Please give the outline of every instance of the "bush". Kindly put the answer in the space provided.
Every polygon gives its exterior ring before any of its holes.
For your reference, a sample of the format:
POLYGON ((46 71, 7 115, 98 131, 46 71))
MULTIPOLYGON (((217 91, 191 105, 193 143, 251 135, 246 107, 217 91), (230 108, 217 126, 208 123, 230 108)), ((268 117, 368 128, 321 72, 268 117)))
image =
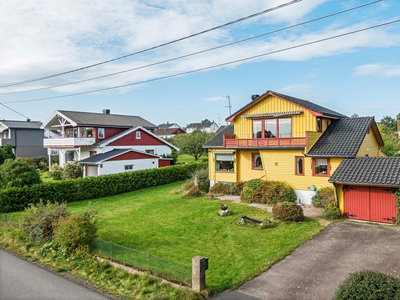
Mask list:
POLYGON ((54 230, 54 224, 57 223, 60 217, 64 218, 70 214, 66 209, 66 203, 61 204, 48 202, 45 206, 41 200, 37 205, 30 204, 30 206, 25 210, 20 219, 20 227, 24 234, 26 234, 31 240, 40 242, 44 242, 52 239, 54 230))
POLYGON ((315 196, 313 196, 312 200, 312 204, 316 207, 321 208, 325 208, 332 199, 334 199, 334 191, 333 187, 323 187, 316 192, 315 196))
POLYGON ((189 197, 202 197, 206 194, 200 190, 198 189, 200 188, 195 187, 193 188, 188 192, 186 196, 189 197))
POLYGON ((60 218, 55 228, 54 233, 54 241, 69 251, 73 251, 80 247, 88 246, 91 242, 96 236, 98 229, 96 225, 97 219, 95 211, 91 210, 92 211, 85 211, 79 214, 71 215, 66 218, 60 218))
POLYGON ((226 194, 231 195, 235 195, 239 196, 242 193, 245 182, 241 181, 239 182, 237 182, 230 185, 228 191, 227 190, 226 194))
POLYGON ((273 206, 272 213, 275 220, 285 221, 298 222, 303 221, 304 219, 303 209, 301 207, 294 203, 290 202, 280 202, 273 206))
POLYGON ((209 176, 208 167, 199 168, 195 170, 192 174, 192 180, 197 181, 198 189, 203 192, 206 193, 209 191, 210 182, 209 180, 209 176))
POLYGON ((38 204, 41 198, 43 201, 60 202, 71 202, 104 197, 133 191, 144 188, 156 186, 187 179, 197 168, 204 168, 208 163, 197 163, 195 164, 179 165, 153 169, 141 170, 101 176, 80 178, 73 180, 69 180, 29 186, 25 186, 20 188, 9 188, 5 189, 0 192, 0 212, 8 212, 21 210, 27 207, 29 203, 38 204))
POLYGON ((82 177, 83 177, 83 166, 79 164, 75 161, 72 162, 67 164, 66 165, 63 172, 63 179, 76 179, 82 177))
POLYGON ((3 148, 0 147, 0 165, 1 165, 8 159, 15 160, 16 158, 13 152, 11 144, 7 143, 5 147, 3 148))
POLYGON ((62 168, 57 164, 53 163, 50 170, 48 174, 51 178, 55 180, 59 180, 63 179, 63 168, 62 168))
POLYGON ((400 299, 400 280, 385 274, 368 270, 364 270, 352 274, 340 285, 335 294, 334 300, 361 299, 381 300, 400 299))
POLYGON ((26 162, 30 165, 32 165, 36 168, 37 166, 33 159, 28 157, 21 157, 18 159, 21 159, 26 162))
POLYGON ((228 188, 226 184, 219 182, 217 183, 215 183, 209 190, 210 193, 221 194, 226 194, 226 193, 228 190, 228 188))
POLYGON ((255 203, 274 204, 281 202, 296 202, 297 197, 293 189, 286 182, 276 181, 266 181, 259 179, 254 179, 246 182, 243 186, 242 197, 245 202, 255 203))
POLYGON ((37 157, 34 157, 33 160, 36 165, 37 168, 41 170, 47 170, 48 168, 48 158, 45 156, 41 156, 37 157))
POLYGON ((7 159, 4 164, 0 166, 0 190, 8 187, 22 187, 42 183, 42 179, 34 166, 29 164, 23 160, 18 158, 17 160, 7 159))
POLYGON ((334 220, 342 218, 342 214, 335 200, 333 199, 331 199, 325 208, 325 211, 323 215, 323 218, 330 220, 334 220))

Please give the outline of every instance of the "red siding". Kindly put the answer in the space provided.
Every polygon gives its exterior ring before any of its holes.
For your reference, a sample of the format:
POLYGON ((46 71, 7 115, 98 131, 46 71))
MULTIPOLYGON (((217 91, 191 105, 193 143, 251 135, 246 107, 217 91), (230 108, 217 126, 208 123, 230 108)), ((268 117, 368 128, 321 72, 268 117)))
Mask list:
POLYGON ((356 186, 346 186, 344 189, 344 214, 349 213, 349 218, 354 219, 378 222, 393 223, 392 218, 396 217, 397 210, 395 206, 396 200, 391 188, 356 186))
POLYGON ((145 132, 141 130, 137 130, 130 133, 109 144, 109 146, 119 146, 140 145, 164 145, 166 144, 156 138, 145 132), (138 131, 142 132, 141 133, 141 137, 140 139, 136 139, 136 132, 138 131))
POLYGON ((131 151, 130 152, 123 154, 113 158, 106 160, 109 161, 126 160, 143 159, 155 158, 156 157, 145 154, 135 152, 131 151))
POLYGON ((159 168, 162 167, 170 166, 170 162, 172 161, 168 160, 163 160, 159 159, 159 164, 158 166, 159 168))

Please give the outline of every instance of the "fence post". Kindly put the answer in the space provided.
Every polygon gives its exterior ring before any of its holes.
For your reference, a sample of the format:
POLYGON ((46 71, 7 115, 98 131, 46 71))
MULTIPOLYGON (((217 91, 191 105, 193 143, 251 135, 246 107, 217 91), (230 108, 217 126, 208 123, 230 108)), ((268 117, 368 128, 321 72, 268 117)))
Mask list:
POLYGON ((206 268, 206 258, 201 256, 197 256, 192 258, 192 289, 195 291, 200 292, 206 288, 206 278, 205 274, 206 268))
POLYGON ((111 249, 111 258, 113 258, 113 246, 112 248, 113 243, 114 242, 110 241, 111 249))
POLYGON ((151 273, 151 254, 149 251, 149 254, 148 267, 149 273, 151 273))
POLYGON ((5 214, 5 223, 7 226, 7 214, 5 214))

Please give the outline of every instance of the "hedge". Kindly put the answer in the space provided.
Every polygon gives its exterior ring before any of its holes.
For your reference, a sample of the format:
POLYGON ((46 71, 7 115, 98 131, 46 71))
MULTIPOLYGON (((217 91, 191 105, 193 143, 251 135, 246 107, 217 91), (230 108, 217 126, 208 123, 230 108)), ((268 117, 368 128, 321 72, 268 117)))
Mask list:
POLYGON ((194 163, 192 164, 178 165, 154 169, 141 170, 129 172, 93 177, 80 178, 73 180, 66 180, 58 182, 46 183, 18 188, 8 188, 0 191, 0 212, 11 212, 25 209, 30 203, 37 204, 42 199, 45 204, 48 200, 52 203, 57 202, 71 202, 103 197, 113 195, 129 192, 144 188, 156 186, 187 179, 196 169, 207 167, 208 163, 194 163))

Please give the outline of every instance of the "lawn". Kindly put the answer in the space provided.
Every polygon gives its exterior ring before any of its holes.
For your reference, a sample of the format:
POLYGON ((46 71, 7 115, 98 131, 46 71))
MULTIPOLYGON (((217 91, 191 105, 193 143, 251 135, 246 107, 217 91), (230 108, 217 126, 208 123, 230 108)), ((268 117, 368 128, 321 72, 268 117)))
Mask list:
POLYGON ((213 294, 231 288, 235 288, 269 268, 274 263, 282 259, 297 247, 318 233, 322 229, 316 220, 308 219, 300 224, 278 222, 275 228, 259 229, 257 225, 236 226, 236 222, 244 215, 263 220, 271 217, 270 213, 242 204, 229 203, 229 209, 233 211, 234 215, 220 218, 217 214, 221 201, 207 198, 186 198, 179 195, 171 195, 170 191, 179 188, 182 182, 178 182, 162 186, 140 190, 120 195, 86 201, 72 203, 68 204, 70 211, 75 212, 90 206, 98 210, 99 214, 102 219, 99 224, 99 238, 117 243, 127 247, 150 252, 155 255, 181 263, 190 264, 193 256, 201 255, 209 258, 209 269, 207 273, 207 286, 213 294))
POLYGON ((43 182, 55 182, 55 180, 53 178, 49 177, 48 172, 49 171, 41 171, 40 174, 41 177, 43 182))
POLYGON ((208 160, 208 154, 204 154, 196 161, 194 157, 190 155, 185 154, 179 155, 177 163, 183 163, 200 162, 207 162, 208 160))

